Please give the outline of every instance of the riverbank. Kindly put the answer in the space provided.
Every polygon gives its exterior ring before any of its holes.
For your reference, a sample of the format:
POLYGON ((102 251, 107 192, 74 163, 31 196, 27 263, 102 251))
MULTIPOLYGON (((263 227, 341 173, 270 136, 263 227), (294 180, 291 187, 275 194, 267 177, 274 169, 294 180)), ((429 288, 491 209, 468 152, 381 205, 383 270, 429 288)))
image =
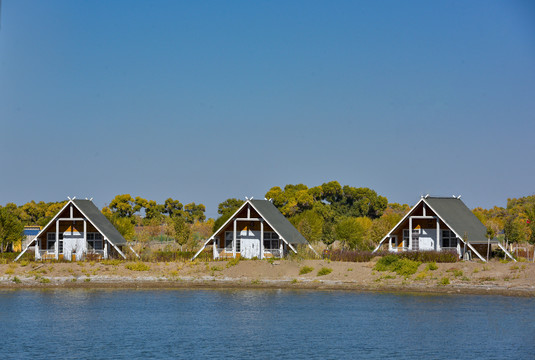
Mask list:
POLYGON ((494 261, 487 264, 476 262, 440 263, 436 267, 425 264, 420 265, 416 273, 409 276, 400 276, 393 272, 374 270, 375 262, 358 263, 317 260, 279 260, 273 261, 245 260, 237 261, 144 263, 116 261, 92 262, 58 263, 25 262, 0 265, 0 288, 8 289, 27 288, 117 288, 121 289, 154 288, 273 288, 331 290, 435 293, 485 294, 535 297, 535 263, 503 263, 494 261))

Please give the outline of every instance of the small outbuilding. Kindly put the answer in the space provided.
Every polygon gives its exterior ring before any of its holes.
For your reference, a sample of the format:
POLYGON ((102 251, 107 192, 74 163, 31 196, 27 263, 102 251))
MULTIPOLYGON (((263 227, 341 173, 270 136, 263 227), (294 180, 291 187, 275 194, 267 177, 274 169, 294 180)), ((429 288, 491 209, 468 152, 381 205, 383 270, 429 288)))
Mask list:
POLYGON ((126 257, 121 249, 127 245, 126 240, 94 204, 91 200, 77 199, 73 198, 56 214, 52 220, 37 233, 15 260, 19 259, 29 248, 33 246, 36 260, 59 259, 74 261, 82 260, 89 256, 98 259, 106 259, 119 256, 126 259, 126 257))
POLYGON ((485 254, 489 247, 495 245, 502 249, 508 257, 514 260, 510 253, 506 250, 496 238, 488 239, 486 228, 465 204, 457 197, 434 197, 426 196, 421 198, 401 220, 380 242, 374 252, 382 248, 391 252, 412 251, 455 251, 460 258, 470 259, 473 254, 483 261, 487 261, 481 253, 485 254))
POLYGON ((208 245, 212 244, 213 258, 235 258, 239 257, 248 258, 282 258, 291 251, 297 254, 298 246, 303 245, 307 246, 315 252, 309 243, 271 202, 266 200, 247 199, 243 205, 204 243, 202 248, 194 255, 194 260, 208 245))

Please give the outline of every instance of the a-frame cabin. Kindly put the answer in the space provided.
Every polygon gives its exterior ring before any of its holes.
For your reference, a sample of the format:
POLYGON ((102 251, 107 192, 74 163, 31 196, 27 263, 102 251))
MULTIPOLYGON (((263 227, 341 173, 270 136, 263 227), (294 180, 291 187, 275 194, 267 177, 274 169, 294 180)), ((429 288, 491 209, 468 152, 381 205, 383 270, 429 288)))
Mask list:
POLYGON ((33 246, 36 260, 43 260, 50 259, 74 261, 82 260, 90 254, 94 258, 105 259, 118 256, 126 258, 121 248, 127 245, 126 240, 94 204, 91 200, 76 199, 70 199, 66 204, 54 217, 27 245, 15 261, 19 259, 29 248, 33 246))
POLYGON ((256 258, 260 259, 273 257, 282 258, 291 251, 297 253, 299 245, 306 245, 315 252, 309 243, 272 203, 266 200, 247 199, 243 205, 204 243, 203 247, 194 255, 194 260, 208 245, 212 244, 213 258, 256 258))
POLYGON ((375 252, 382 248, 391 252, 410 251, 455 251, 460 258, 471 258, 474 253, 480 260, 487 261, 480 253, 486 253, 487 248, 494 245, 500 247, 510 258, 514 260, 510 253, 504 248, 496 238, 488 239, 486 235, 486 228, 465 204, 457 197, 434 197, 426 196, 421 198, 401 220, 380 242, 374 251, 375 252))

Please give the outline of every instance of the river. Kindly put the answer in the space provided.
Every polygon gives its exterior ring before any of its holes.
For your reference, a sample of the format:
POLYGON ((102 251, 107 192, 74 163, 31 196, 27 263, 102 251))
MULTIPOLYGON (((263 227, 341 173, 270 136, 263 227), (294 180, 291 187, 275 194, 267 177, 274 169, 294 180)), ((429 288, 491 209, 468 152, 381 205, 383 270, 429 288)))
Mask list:
POLYGON ((141 358, 162 359, 236 358, 242 359, 455 359, 535 359, 535 302, 534 298, 463 295, 420 295, 331 291, 284 290, 118 290, 57 289, 53 290, 0 290, 0 359, 137 359, 141 358))

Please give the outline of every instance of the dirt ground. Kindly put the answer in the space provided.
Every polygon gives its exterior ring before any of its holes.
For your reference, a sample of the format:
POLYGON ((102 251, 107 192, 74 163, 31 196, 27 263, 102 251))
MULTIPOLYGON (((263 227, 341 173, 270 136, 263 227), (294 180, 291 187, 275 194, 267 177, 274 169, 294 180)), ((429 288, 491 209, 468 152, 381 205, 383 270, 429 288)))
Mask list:
POLYGON ((392 272, 380 272, 373 269, 375 262, 359 263, 318 260, 278 260, 270 262, 263 260, 242 260, 234 264, 228 261, 194 262, 143 263, 112 260, 113 261, 64 263, 44 262, 25 262, 0 265, 0 288, 80 287, 103 288, 183 288, 187 287, 230 288, 298 288, 338 290, 424 292, 438 293, 492 294, 535 297, 535 263, 514 262, 502 263, 494 260, 487 264, 479 262, 464 262, 437 264, 438 270, 426 270, 427 264, 421 264, 416 274, 407 277, 398 275, 392 272), (331 269, 330 273, 323 275, 317 273, 323 268, 331 269), (305 266, 313 269, 308 273, 300 274, 305 266))

